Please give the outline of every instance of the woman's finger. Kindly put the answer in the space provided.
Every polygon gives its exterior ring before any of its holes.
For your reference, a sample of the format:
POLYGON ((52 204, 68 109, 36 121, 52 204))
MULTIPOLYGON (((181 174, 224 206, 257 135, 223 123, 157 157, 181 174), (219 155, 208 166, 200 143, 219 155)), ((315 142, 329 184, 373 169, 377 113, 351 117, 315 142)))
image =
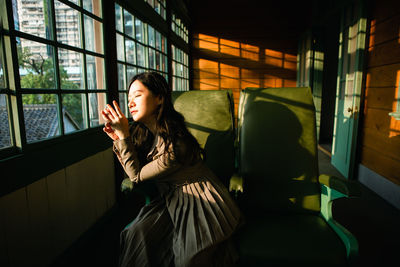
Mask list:
POLYGON ((114 100, 113 103, 114 107, 116 112, 119 117, 124 117, 124 115, 119 106, 117 102, 114 100))
POLYGON ((104 111, 103 109, 101 112, 101 114, 103 118, 106 122, 110 122, 111 120, 109 117, 109 113, 104 111))
POLYGON ((113 120, 117 118, 118 118, 118 116, 114 109, 110 106, 112 105, 107 104, 107 109, 110 114, 112 117, 111 119, 113 120))

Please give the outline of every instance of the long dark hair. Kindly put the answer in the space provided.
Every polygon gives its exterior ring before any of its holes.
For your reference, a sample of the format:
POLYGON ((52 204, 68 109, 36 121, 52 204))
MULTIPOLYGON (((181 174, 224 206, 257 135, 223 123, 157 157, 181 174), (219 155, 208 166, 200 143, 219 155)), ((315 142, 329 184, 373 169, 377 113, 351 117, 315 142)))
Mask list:
MULTIPOLYGON (((156 130, 158 135, 164 140, 166 151, 170 156, 172 151, 168 150, 172 146, 174 154, 177 161, 184 164, 193 164, 203 156, 203 151, 195 138, 187 129, 183 115, 176 111, 173 106, 171 96, 171 91, 165 78, 161 75, 155 72, 144 72, 134 76, 131 80, 128 88, 130 88, 131 84, 137 80, 141 82, 154 96, 160 97, 161 103, 159 107, 156 111, 156 130), (177 146, 178 140, 183 149, 178 149, 177 146)), ((140 122, 134 122, 131 127, 131 135, 135 145, 141 155, 141 161, 146 160, 142 157, 145 157, 149 151, 154 139, 153 133, 140 122)))

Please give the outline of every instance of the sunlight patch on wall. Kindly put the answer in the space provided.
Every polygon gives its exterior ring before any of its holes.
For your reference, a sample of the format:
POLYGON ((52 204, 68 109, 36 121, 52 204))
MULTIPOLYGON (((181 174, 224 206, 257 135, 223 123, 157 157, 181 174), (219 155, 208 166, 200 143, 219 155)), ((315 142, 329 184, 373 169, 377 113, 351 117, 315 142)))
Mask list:
POLYGON ((393 101, 392 108, 393 112, 389 114, 391 115, 390 125, 389 138, 394 137, 400 135, 400 119, 399 121, 400 113, 400 97, 399 93, 400 81, 400 70, 398 70, 397 73, 396 82, 395 93, 395 97, 393 101))

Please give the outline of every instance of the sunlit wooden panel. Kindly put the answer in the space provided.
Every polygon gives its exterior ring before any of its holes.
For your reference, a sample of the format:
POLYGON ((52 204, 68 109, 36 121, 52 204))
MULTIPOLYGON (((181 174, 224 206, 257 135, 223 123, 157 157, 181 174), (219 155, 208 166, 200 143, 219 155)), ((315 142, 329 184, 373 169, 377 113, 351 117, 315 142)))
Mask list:
POLYGON ((284 87, 284 84, 283 79, 275 79, 275 87, 284 87))
POLYGON ((239 42, 226 39, 222 39, 221 37, 220 42, 220 44, 226 46, 228 46, 234 48, 240 48, 240 44, 239 42))
POLYGON ((220 89, 219 80, 219 79, 193 79, 194 89, 201 90, 216 90, 220 89))
POLYGON ((259 72, 255 70, 246 69, 242 69, 240 70, 241 74, 241 78, 244 79, 255 79, 260 78, 260 76, 259 72))
POLYGON ((396 63, 398 64, 383 65, 378 67, 370 68, 369 67, 366 79, 366 86, 369 87, 390 87, 394 88, 398 85, 397 80, 398 72, 400 69, 400 63, 396 63))
POLYGON ((297 67, 297 57, 296 55, 286 54, 284 56, 284 68, 287 69, 291 70, 296 71, 297 67))
POLYGON ((243 89, 247 88, 248 87, 260 87, 260 84, 261 80, 259 79, 241 79, 240 82, 240 88, 243 89))
POLYGON ((31 247, 30 248, 32 237, 29 225, 29 216, 27 199, 26 194, 26 189, 25 187, 1 197, 0 204, 1 205, 0 209, 2 213, 4 221, 5 237, 7 244, 7 250, 10 266, 30 266, 31 258, 21 255, 22 252, 30 251, 31 247))
POLYGON ((371 20, 370 25, 369 42, 368 47, 368 51, 372 51, 375 45, 375 36, 376 32, 375 34, 376 28, 376 20, 374 19, 375 20, 371 20))
POLYGON ((218 69, 208 69, 202 68, 204 69, 194 69, 193 72, 193 78, 196 79, 214 79, 219 78, 219 76, 218 69))
POLYGON ((389 112, 391 111, 394 103, 395 95, 395 87, 368 87, 368 94, 365 99, 368 101, 368 108, 376 108, 385 109, 389 112))
POLYGON ((221 89, 228 89, 233 90, 231 89, 236 89, 240 88, 240 83, 238 78, 223 78, 225 77, 221 78, 221 89))
POLYGON ((195 48, 211 50, 212 51, 218 52, 219 49, 218 38, 211 36, 203 34, 195 34, 193 42, 195 48))
POLYGON ((374 67, 384 65, 392 64, 396 64, 400 62, 400 53, 399 44, 397 39, 393 40, 376 45, 373 52, 369 53, 369 55, 367 58, 369 67, 374 67), (387 52, 390 51, 390 53, 387 52))
POLYGON ((67 193, 65 173, 65 169, 62 169, 46 177, 48 190, 49 210, 49 218, 51 227, 49 229, 51 233, 53 241, 53 247, 54 255, 58 255, 68 247, 72 241, 71 237, 69 235, 69 226, 67 208, 68 210, 67 197, 67 193))
POLYGON ((247 44, 241 44, 241 57, 247 59, 254 61, 259 61, 260 59, 260 49, 259 47, 247 44))
POLYGON ((218 69, 219 65, 218 65, 219 63, 215 61, 205 59, 201 58, 197 60, 195 60, 194 65, 196 68, 201 69, 218 69))
POLYGON ((283 53, 278 51, 269 49, 265 49, 264 51, 265 55, 265 63, 269 65, 279 67, 283 67, 283 63, 284 59, 283 57, 283 53))
POLYGON ((220 63, 220 75, 222 76, 235 78, 239 78, 240 76, 240 69, 241 68, 230 65, 220 63))
POLYGON ((296 80, 292 80, 287 79, 283 80, 282 88, 283 87, 296 87, 296 80))
MULTIPOLYGON (((220 48, 220 53, 225 54, 230 56, 239 57, 241 56, 239 48, 230 47, 230 46, 221 45, 220 48)), ((221 55, 221 58, 223 58, 227 56, 221 55)))
MULTIPOLYGON (((399 92, 400 76, 400 70, 397 71, 396 85, 398 85, 395 88, 394 98, 392 102, 392 111, 395 112, 400 112, 400 96, 399 92)), ((394 137, 400 135, 400 120, 396 120, 396 118, 392 116, 391 119, 390 124, 390 128, 389 137, 394 137)), ((400 160, 400 152, 399 154, 399 162, 400 160)), ((398 150, 399 152, 400 150, 400 149, 398 150)), ((399 143, 400 145, 400 142, 398 142, 399 143)))

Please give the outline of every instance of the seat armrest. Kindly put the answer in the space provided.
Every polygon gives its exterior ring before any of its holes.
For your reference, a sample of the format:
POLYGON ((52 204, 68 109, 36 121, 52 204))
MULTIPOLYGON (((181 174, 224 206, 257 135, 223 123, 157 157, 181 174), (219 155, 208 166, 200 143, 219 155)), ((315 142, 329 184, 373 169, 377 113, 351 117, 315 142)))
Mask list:
POLYGON ((333 200, 340 198, 345 197, 351 198, 360 196, 361 191, 359 185, 353 181, 346 180, 342 178, 326 175, 324 174, 319 176, 319 180, 321 187, 321 209, 320 214, 337 234, 345 245, 347 254, 347 258, 350 264, 354 264, 358 257, 358 252, 359 248, 357 239, 344 227, 334 220, 332 213, 332 204, 333 200))
POLYGON ((319 175, 319 180, 320 184, 327 186, 329 188, 341 193, 342 194, 346 197, 359 197, 361 194, 361 190, 359 184, 354 181, 348 180, 334 176, 323 174, 319 175))
POLYGON ((129 178, 126 178, 122 181, 121 186, 121 192, 127 195, 127 194, 134 193, 138 193, 142 195, 145 199, 145 203, 148 204, 158 193, 157 189, 155 188, 154 184, 153 184, 149 182, 143 182, 139 184, 135 185, 133 183, 129 178))
POLYGON ((229 187, 229 192, 234 192, 235 196, 236 197, 237 197, 239 192, 243 193, 243 177, 236 173, 231 177, 229 187))

